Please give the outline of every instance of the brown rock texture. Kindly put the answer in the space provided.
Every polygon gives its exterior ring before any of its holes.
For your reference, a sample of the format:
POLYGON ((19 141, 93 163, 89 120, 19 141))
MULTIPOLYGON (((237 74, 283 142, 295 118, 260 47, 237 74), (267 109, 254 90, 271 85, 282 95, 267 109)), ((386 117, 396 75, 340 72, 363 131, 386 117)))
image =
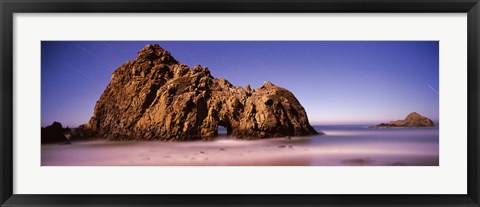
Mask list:
POLYGON ((261 88, 255 89, 234 86, 225 79, 212 77, 208 68, 197 65, 192 69, 174 59, 169 52, 163 49, 158 45, 147 45, 137 53, 137 58, 122 65, 113 73, 109 84, 96 104, 93 115, 88 124, 82 126, 82 130, 89 134, 113 140, 164 140, 183 141, 207 139, 217 136, 218 126, 223 126, 227 128, 227 134, 237 138, 250 139, 290 136, 301 136, 318 134, 308 122, 307 115, 303 107, 291 92, 266 81, 261 88))
POLYGON ((416 112, 411 112, 413 113, 408 114, 406 118, 403 120, 391 121, 388 123, 382 123, 374 127, 434 127, 434 124, 432 120, 421 115, 416 112))
POLYGON ((71 133, 71 137, 73 140, 82 139, 84 140, 89 139, 95 139, 95 133, 88 124, 83 124, 79 126, 71 133))

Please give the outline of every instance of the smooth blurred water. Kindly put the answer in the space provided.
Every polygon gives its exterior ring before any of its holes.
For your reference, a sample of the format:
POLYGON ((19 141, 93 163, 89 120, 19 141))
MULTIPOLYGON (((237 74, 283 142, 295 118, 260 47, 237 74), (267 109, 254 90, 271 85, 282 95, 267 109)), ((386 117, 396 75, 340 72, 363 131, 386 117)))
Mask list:
POLYGON ((312 139, 313 142, 327 142, 331 141, 336 142, 347 142, 351 143, 360 142, 393 142, 427 142, 435 144, 438 144, 439 138, 439 127, 417 128, 370 128, 364 125, 334 125, 330 126, 326 126, 313 126, 317 131, 321 131, 326 134, 321 137, 325 139, 312 139))
POLYGON ((324 125, 322 126, 314 126, 315 130, 326 133, 323 135, 317 135, 308 140, 309 145, 314 146, 331 147, 356 150, 375 151, 380 153, 372 153, 371 155, 359 154, 359 158, 354 159, 374 160, 383 161, 384 163, 410 165, 439 165, 439 127, 417 128, 371 128, 365 125, 324 125))
POLYGON ((131 165, 140 166, 150 165, 157 166, 190 166, 194 165, 213 166, 217 165, 250 166, 439 166, 439 127, 429 128, 371 128, 361 125, 343 125, 327 126, 313 126, 317 131, 325 133, 312 136, 255 140, 238 140, 226 134, 226 128, 219 127, 219 136, 212 141, 172 142, 149 141, 107 141, 103 140, 83 142, 74 142, 70 145, 48 144, 42 146, 42 166, 61 166, 65 165, 82 166, 127 166, 131 165))

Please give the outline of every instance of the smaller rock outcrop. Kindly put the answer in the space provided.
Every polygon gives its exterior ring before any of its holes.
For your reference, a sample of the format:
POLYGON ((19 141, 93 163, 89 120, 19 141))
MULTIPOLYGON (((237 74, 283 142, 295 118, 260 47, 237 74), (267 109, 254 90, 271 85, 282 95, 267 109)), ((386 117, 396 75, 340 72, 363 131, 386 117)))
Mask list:
POLYGON ((372 127, 381 127, 379 128, 386 127, 384 128, 393 127, 434 127, 434 124, 432 120, 428 118, 423 116, 416 112, 412 112, 403 120, 391 121, 388 123, 382 123, 372 127))
POLYGON ((48 143, 63 142, 67 142, 69 141, 66 136, 67 134, 71 133, 71 130, 67 127, 68 128, 63 128, 62 124, 58 122, 53 122, 52 124, 44 128, 42 126, 41 131, 41 143, 43 144, 48 143))

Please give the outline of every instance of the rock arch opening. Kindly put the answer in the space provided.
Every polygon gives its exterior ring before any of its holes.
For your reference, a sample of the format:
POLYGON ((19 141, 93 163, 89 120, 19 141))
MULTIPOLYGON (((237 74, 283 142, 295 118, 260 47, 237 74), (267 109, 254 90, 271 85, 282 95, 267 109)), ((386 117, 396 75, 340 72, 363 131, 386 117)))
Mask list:
POLYGON ((216 136, 230 136, 232 133, 232 128, 230 124, 228 122, 224 121, 219 121, 218 124, 217 129, 216 136))

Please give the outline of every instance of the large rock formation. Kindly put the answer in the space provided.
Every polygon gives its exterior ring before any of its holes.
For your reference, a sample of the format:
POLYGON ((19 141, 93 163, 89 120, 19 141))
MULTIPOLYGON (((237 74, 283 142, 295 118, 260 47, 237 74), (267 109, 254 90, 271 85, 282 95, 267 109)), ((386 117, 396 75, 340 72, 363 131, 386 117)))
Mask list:
POLYGON ((388 123, 382 123, 375 126, 376 127, 433 127, 434 125, 433 121, 432 120, 421 115, 415 112, 411 112, 404 120, 391 121, 388 123))
POLYGON ((305 110, 291 92, 266 81, 259 89, 252 89, 248 86, 244 88, 238 86, 234 86, 226 80, 212 77, 208 68, 197 65, 192 69, 174 59, 169 52, 156 45, 147 45, 137 54, 137 58, 122 65, 113 73, 109 84, 97 102, 94 110, 94 114, 87 125, 82 126, 82 130, 99 137, 116 140, 128 140, 132 139, 151 140, 168 140, 181 141, 206 139, 217 136, 217 126, 223 126, 227 128, 227 134, 238 138, 249 139, 286 136, 301 136, 318 134, 310 125, 305 110))

